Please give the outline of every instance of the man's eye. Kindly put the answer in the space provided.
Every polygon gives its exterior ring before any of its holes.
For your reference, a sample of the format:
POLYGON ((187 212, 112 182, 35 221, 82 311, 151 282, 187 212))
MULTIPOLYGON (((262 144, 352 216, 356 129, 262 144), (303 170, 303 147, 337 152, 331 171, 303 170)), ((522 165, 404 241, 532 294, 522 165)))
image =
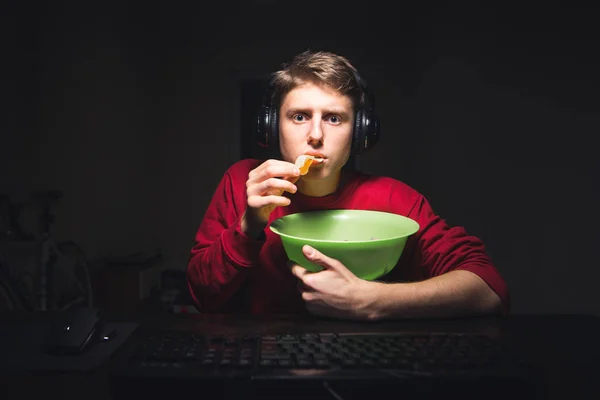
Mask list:
POLYGON ((301 114, 294 114, 292 118, 293 120, 298 122, 302 122, 306 120, 305 116, 301 114))
POLYGON ((334 124, 338 124, 341 123, 341 118, 339 116, 333 115, 328 117, 329 121, 334 124))

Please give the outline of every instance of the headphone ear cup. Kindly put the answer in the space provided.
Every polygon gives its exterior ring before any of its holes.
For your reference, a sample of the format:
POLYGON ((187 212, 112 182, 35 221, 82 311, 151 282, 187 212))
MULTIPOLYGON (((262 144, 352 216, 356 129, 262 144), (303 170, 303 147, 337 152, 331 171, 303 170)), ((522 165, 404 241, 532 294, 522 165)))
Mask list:
POLYGON ((372 148, 377 142, 379 138, 379 121, 373 110, 374 104, 374 99, 371 94, 367 84, 358 73, 355 73, 355 79, 362 88, 362 90, 366 97, 365 105, 357 110, 355 117, 355 122, 354 126, 352 150, 352 155, 357 155, 372 148))
POLYGON ((272 83, 268 83, 264 91, 261 106, 258 112, 257 119, 255 138, 259 146, 266 149, 278 148, 278 143, 273 143, 278 141, 278 129, 277 112, 276 107, 273 107, 274 101, 274 88, 272 83))
POLYGON ((366 110, 361 107, 356 114, 354 128, 352 150, 353 148, 353 154, 356 155, 369 150, 378 142, 380 130, 379 120, 372 110, 366 110))
POLYGON ((255 139, 262 148, 270 149, 277 148, 279 136, 278 135, 278 117, 276 108, 272 107, 269 105, 263 104, 258 112, 256 126, 255 139))
POLYGON ((363 150, 365 151, 370 149, 375 146, 379 139, 380 129, 380 125, 378 117, 377 117, 372 110, 371 112, 365 113, 364 120, 363 128, 365 131, 365 137, 363 150))
POLYGON ((257 115, 256 129, 255 132, 255 139, 259 146, 264 148, 268 148, 269 142, 269 131, 268 133, 270 123, 269 122, 269 107, 263 104, 260 109, 257 115))
POLYGON ((353 132, 352 145, 352 154, 355 155, 359 154, 361 151, 364 143, 364 135, 365 133, 363 127, 363 112, 362 108, 356 112, 355 117, 353 132))
POLYGON ((269 139, 269 149, 273 151, 279 151, 279 141, 278 120, 278 116, 277 107, 269 107, 269 127, 268 131, 269 139))

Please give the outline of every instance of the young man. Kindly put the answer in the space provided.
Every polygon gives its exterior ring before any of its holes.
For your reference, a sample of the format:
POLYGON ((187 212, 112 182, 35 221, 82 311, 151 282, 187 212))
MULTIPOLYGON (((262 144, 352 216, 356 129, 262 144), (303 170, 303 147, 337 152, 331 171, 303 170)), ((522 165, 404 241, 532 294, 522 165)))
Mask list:
POLYGON ((510 309, 506 284, 492 263, 479 239, 469 235, 460 227, 450 227, 431 208, 424 196, 402 182, 386 177, 372 176, 344 167, 353 154, 368 148, 376 142, 378 126, 364 82, 347 59, 327 52, 304 52, 273 76, 271 102, 266 102, 261 119, 263 143, 280 151, 280 157, 264 161, 251 159, 239 161, 229 168, 219 184, 195 237, 187 271, 189 289, 196 306, 202 312, 305 313, 347 319, 374 320, 398 318, 427 318, 505 313, 510 309), (308 259, 324 267, 320 272, 312 273, 288 261, 280 240, 268 227, 271 221, 288 214, 315 209, 367 209, 396 213, 417 220, 420 230, 409 238, 397 266, 379 281, 368 281, 357 278, 340 262, 307 246, 303 250, 308 259), (303 154, 321 157, 322 161, 312 165, 307 175, 300 176, 294 161, 303 154))

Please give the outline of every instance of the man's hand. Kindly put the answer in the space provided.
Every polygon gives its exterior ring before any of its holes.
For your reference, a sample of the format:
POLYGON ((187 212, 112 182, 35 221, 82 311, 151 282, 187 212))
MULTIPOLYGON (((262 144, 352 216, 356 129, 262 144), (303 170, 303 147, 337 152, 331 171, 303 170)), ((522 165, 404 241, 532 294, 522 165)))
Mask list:
POLYGON ((349 271, 343 264, 305 245, 302 251, 308 260, 325 268, 318 272, 311 272, 290 261, 291 272, 299 279, 299 289, 309 311, 316 315, 347 319, 370 320, 405 318, 430 318, 498 314, 503 312, 501 300, 480 277, 471 272, 463 270, 456 270, 418 282, 407 282, 387 283, 362 280, 349 271))
POLYGON ((295 184, 300 175, 300 170, 292 163, 273 159, 266 161, 250 172, 246 184, 247 202, 247 206, 241 222, 241 230, 249 236, 256 237, 265 227, 268 222, 270 213, 278 206, 288 206, 291 200, 283 195, 284 192, 294 193, 298 190, 295 184))
POLYGON ((325 268, 318 272, 310 272, 294 262, 289 263, 292 272, 299 280, 299 289, 308 310, 312 314, 337 318, 367 320, 372 318, 370 306, 373 299, 371 295, 374 283, 358 278, 340 262, 323 254, 310 246, 305 245, 302 250, 308 260, 325 268))

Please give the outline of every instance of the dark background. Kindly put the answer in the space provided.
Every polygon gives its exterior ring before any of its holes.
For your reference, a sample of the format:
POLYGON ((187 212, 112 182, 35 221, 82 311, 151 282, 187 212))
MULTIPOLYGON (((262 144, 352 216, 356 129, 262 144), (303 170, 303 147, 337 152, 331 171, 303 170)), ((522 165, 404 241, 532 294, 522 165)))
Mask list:
POLYGON ((350 59, 368 81, 375 96, 383 134, 377 146, 358 160, 363 171, 399 178, 427 196, 437 214, 481 237, 510 288, 514 312, 589 312, 600 315, 600 264, 596 256, 599 240, 600 170, 594 138, 600 130, 598 10, 551 2, 528 8, 479 8, 472 5, 408 6, 374 1, 362 2, 306 1, 294 3, 270 1, 222 2, 75 2, 15 2, 2 10, 2 35, 6 43, 2 62, 3 108, 0 149, 0 191, 25 204, 21 217, 23 228, 36 233, 39 208, 29 200, 31 192, 55 189, 64 193, 54 207, 56 218, 52 230, 56 237, 76 240, 92 264, 106 256, 161 250, 164 268, 184 270, 192 241, 215 188, 226 168, 249 151, 248 107, 257 91, 243 91, 303 50, 334 50, 350 59))

